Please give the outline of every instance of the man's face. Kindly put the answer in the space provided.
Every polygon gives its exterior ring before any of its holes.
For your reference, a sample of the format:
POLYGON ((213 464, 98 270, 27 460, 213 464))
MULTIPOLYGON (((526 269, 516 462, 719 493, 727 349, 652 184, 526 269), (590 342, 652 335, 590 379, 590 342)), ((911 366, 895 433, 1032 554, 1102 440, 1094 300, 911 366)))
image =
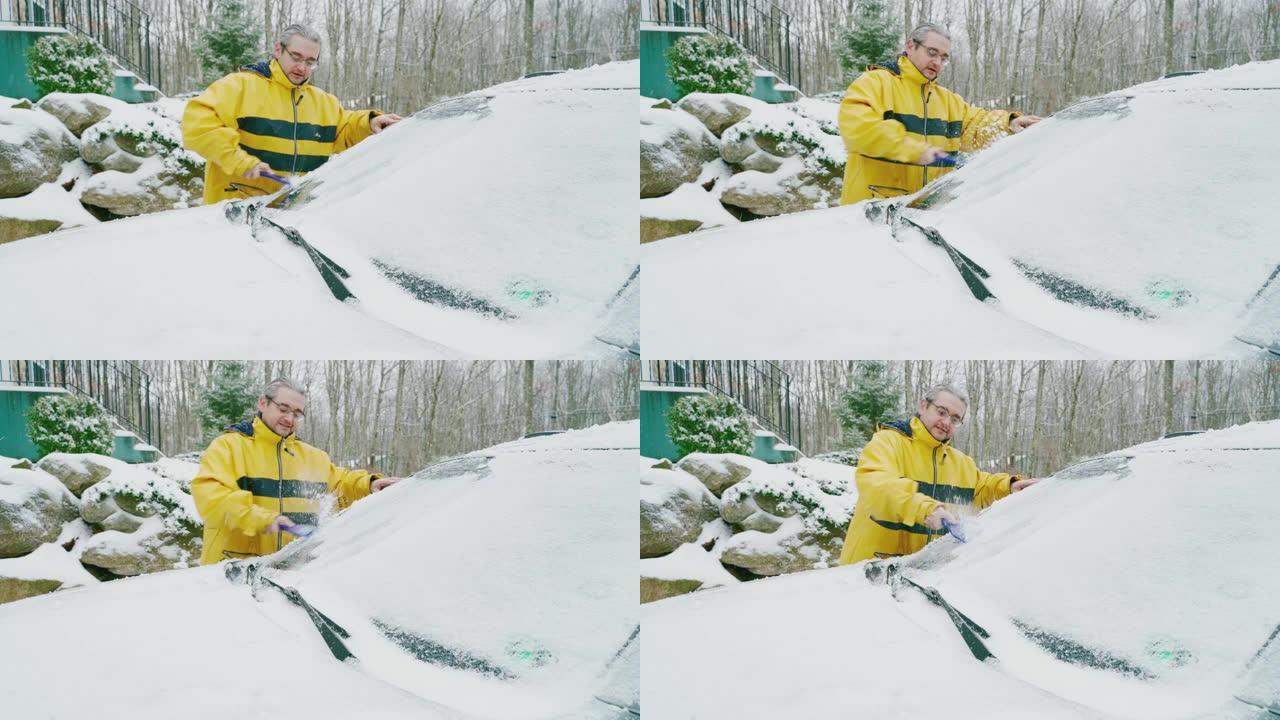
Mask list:
POLYGON ((944 442, 950 439, 958 426, 962 423, 966 408, 965 404, 953 394, 944 391, 932 402, 925 400, 920 400, 918 413, 922 422, 933 438, 940 442, 944 442))
POLYGON ((284 72, 293 84, 300 85, 308 80, 318 60, 321 47, 318 43, 296 35, 290 38, 287 45, 277 44, 273 55, 279 62, 284 72))
POLYGON ((922 44, 908 38, 906 48, 906 54, 911 61, 922 73, 928 80, 936 80, 944 65, 949 62, 951 44, 949 40, 936 32, 928 32, 922 44))
POLYGON ((273 431, 282 437, 286 437, 295 432, 297 424, 303 419, 305 400, 304 396, 297 392, 287 388, 281 388, 276 391, 276 396, 273 400, 264 395, 259 398, 258 409, 264 423, 273 431))

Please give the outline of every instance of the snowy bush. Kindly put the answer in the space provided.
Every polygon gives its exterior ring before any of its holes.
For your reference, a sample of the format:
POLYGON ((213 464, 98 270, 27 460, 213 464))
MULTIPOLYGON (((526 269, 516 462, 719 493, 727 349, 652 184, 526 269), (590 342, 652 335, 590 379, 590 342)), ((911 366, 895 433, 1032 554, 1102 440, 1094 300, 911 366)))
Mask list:
POLYGON ((727 37, 711 33, 682 38, 667 50, 668 76, 683 96, 695 92, 749 94, 752 88, 753 72, 750 60, 743 49, 733 40, 727 37))
POLYGON ((846 530, 852 517, 856 496, 852 488, 853 472, 838 476, 806 471, 805 467, 793 465, 787 468, 792 471, 754 472, 744 480, 727 489, 722 496, 722 503, 731 504, 752 496, 758 502, 767 500, 767 510, 775 514, 789 517, 795 515, 802 518, 806 529, 816 533, 839 534, 846 530))
POLYGON ((145 517, 155 515, 161 516, 165 528, 175 532, 196 533, 204 526, 192 499, 183 489, 178 481, 157 472, 124 472, 116 471, 84 492, 81 498, 82 504, 91 505, 113 497, 118 505, 123 497, 129 500, 127 512, 145 517))
POLYGON ((728 397, 711 394, 681 398, 668 412, 669 436, 682 455, 698 452, 703 453, 724 453, 749 454, 754 439, 750 421, 737 403, 728 397))
POLYGON ((111 62, 101 47, 93 39, 75 34, 42 37, 27 51, 27 74, 43 96, 53 92, 110 94, 113 84, 113 71, 111 62))
POLYGON ((114 437, 111 423, 100 406, 91 399, 73 395, 59 395, 42 398, 28 411, 28 435, 42 456, 53 452, 110 454, 114 437))
POLYGON ((152 116, 140 121, 139 117, 144 113, 116 113, 86 130, 81 139, 83 143, 96 143, 110 136, 128 153, 141 157, 159 156, 168 170, 199 176, 203 174, 205 162, 203 158, 183 147, 180 124, 163 115, 161 110, 152 106, 152 116))

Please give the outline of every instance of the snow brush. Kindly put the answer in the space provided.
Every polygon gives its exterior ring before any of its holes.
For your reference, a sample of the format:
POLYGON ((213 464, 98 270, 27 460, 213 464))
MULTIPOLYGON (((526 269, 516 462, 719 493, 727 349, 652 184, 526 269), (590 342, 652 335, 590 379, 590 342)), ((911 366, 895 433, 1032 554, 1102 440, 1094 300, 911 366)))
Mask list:
POLYGON ((280 527, 282 531, 292 534, 300 538, 306 538, 313 534, 317 529, 317 525, 303 523, 299 523, 291 526, 280 527))
POLYGON ((952 522, 944 518, 942 521, 943 528, 959 542, 964 544, 967 540, 966 535, 962 524, 958 521, 952 522))
POLYGON ((291 181, 287 178, 268 171, 264 171, 260 173, 260 177, 272 180, 287 187, 292 187, 291 181))

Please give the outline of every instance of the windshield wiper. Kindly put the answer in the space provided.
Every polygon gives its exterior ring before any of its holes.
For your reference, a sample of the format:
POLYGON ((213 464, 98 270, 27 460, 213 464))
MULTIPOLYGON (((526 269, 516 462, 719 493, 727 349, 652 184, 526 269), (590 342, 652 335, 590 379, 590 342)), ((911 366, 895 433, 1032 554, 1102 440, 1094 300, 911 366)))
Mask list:
POLYGON ((263 576, 256 576, 263 582, 279 590, 291 603, 304 609, 321 635, 332 654, 340 661, 355 657, 342 640, 350 638, 349 632, 307 602, 296 588, 283 586, 263 576))
POLYGON ((919 591, 932 603, 944 609, 964 640, 973 656, 980 661, 996 657, 982 640, 990 638, 988 631, 945 600, 935 588, 918 584, 902 574, 896 562, 883 563, 879 562, 869 562, 864 569, 867 579, 876 584, 882 579, 890 586, 891 592, 895 597, 897 589, 904 583, 919 591))
POLYGON ((885 221, 890 227, 892 236, 896 239, 899 228, 904 224, 913 228, 923 235, 927 241, 943 249, 961 275, 973 296, 980 301, 996 297, 982 280, 990 278, 988 271, 945 240, 935 228, 923 226, 906 217, 898 204, 888 204, 887 206, 871 203, 865 209, 866 218, 873 221, 877 220, 883 211, 885 217, 885 221))

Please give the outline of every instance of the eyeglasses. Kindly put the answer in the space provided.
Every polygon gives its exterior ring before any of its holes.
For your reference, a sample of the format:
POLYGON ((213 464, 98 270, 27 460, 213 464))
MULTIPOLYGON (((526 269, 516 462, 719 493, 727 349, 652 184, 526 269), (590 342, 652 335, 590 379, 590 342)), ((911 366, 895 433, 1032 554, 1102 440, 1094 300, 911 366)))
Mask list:
POLYGON ((950 420, 953 425, 958 426, 964 424, 964 418, 961 416, 953 413, 948 409, 931 401, 926 401, 928 404, 937 409, 942 416, 950 420))
POLYGON ((285 47, 283 50, 287 53, 294 63, 305 65, 308 69, 313 69, 319 65, 319 59, 310 59, 285 47))
POLYGON ((942 64, 948 64, 950 60, 949 54, 945 54, 939 49, 916 42, 916 46, 925 48, 930 59, 940 59, 942 64))
POLYGON ((269 402, 276 405, 282 413, 292 416, 295 420, 301 420, 305 419, 305 414, 303 410, 294 408, 286 404, 280 403, 271 398, 267 398, 269 402))

